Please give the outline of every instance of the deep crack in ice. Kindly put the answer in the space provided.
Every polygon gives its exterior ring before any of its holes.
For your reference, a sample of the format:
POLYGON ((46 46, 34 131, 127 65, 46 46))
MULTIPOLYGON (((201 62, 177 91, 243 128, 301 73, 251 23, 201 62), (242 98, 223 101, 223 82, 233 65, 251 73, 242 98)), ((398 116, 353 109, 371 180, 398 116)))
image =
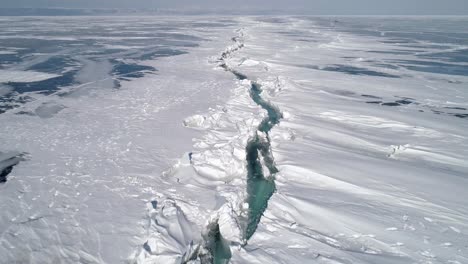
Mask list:
MULTIPOLYGON (((254 102, 266 111, 267 115, 258 126, 256 134, 249 141, 246 148, 247 176, 247 202, 249 206, 244 233, 244 237, 245 243, 252 237, 255 232, 263 214, 268 206, 268 202, 275 191, 275 187, 274 176, 278 171, 275 165, 273 156, 271 152, 269 133, 273 127, 279 123, 282 115, 279 109, 269 102, 262 98, 262 89, 260 84, 251 80, 250 92, 250 96, 254 102)), ((238 44, 236 48, 230 50, 230 52, 224 52, 220 59, 222 62, 221 67, 235 75, 240 80, 249 80, 247 76, 229 67, 224 60, 229 57, 232 52, 244 47, 241 37, 232 38, 238 44)))

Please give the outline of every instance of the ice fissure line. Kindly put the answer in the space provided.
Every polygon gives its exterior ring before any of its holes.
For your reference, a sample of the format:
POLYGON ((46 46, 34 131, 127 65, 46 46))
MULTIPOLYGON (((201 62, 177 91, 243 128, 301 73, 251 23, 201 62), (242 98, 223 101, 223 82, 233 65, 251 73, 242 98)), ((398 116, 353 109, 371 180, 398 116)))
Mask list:
POLYGON ((260 84, 252 81, 251 84, 250 95, 253 101, 267 111, 267 115, 258 126, 255 135, 249 141, 246 148, 247 176, 247 202, 249 206, 248 213, 248 219, 246 219, 246 226, 244 232, 244 236, 245 244, 252 237, 256 230, 263 214, 267 208, 269 200, 276 190, 274 179, 275 174, 279 172, 275 165, 274 159, 271 148, 269 133, 274 126, 277 125, 282 117, 282 115, 278 108, 265 100, 261 96, 262 90, 260 84))
MULTIPOLYGON (((233 53, 244 47, 242 31, 239 31, 239 36, 231 38, 235 44, 222 53, 218 61, 220 62, 219 67, 231 73, 239 80, 246 80, 250 81, 250 88, 249 95, 254 102, 267 112, 267 116, 263 118, 256 130, 255 135, 250 138, 246 147, 247 179, 247 198, 245 202, 248 204, 248 208, 247 217, 240 219, 241 225, 243 229, 243 244, 246 245, 248 240, 252 237, 256 230, 263 214, 267 208, 269 200, 274 193, 276 189, 274 180, 275 174, 279 172, 275 165, 274 158, 272 154, 269 133, 273 127, 279 123, 282 115, 278 107, 277 107, 262 97, 262 88, 259 83, 248 79, 247 75, 239 72, 229 67, 226 61, 233 53)), ((208 225, 203 238, 202 244, 185 257, 183 263, 198 259, 203 264, 228 264, 232 255, 229 245, 232 243, 223 238, 219 227, 218 218, 208 225)))
POLYGON ((247 75, 239 72, 229 67, 225 61, 232 53, 244 47, 242 40, 243 34, 238 37, 233 38, 237 48, 231 49, 223 53, 220 59, 222 68, 227 71, 231 72, 238 80, 250 80, 250 97, 254 102, 267 112, 267 115, 257 127, 257 131, 253 137, 249 139, 246 149, 247 175, 247 202, 249 206, 247 219, 245 219, 244 234, 244 244, 252 237, 256 230, 263 214, 267 208, 269 200, 276 190, 274 179, 275 174, 279 172, 275 165, 274 158, 272 154, 269 133, 273 127, 279 123, 282 117, 281 110, 262 97, 262 88, 259 83, 248 79, 247 75))

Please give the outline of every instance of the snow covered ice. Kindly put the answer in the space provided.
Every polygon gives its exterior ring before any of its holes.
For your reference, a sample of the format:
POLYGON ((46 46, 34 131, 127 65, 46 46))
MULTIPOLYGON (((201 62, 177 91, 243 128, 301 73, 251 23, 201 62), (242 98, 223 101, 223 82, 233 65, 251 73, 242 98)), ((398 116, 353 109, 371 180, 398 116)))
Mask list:
MULTIPOLYGON (((219 17, 115 18, 95 18, 86 22, 77 18, 69 34, 60 26, 61 18, 35 18, 42 30, 25 32, 23 38, 67 42, 65 51, 58 58, 52 50, 39 50, 30 60, 15 56, 25 51, 11 47, 0 55, 10 59, 0 71, 0 125, 0 170, 11 167, 0 187, 0 263, 413 263, 468 263, 468 122, 468 31, 466 18, 449 17, 381 18, 282 17, 219 17), (120 28, 123 36, 100 34, 99 30, 120 28), (86 51, 76 48, 90 43, 94 50, 86 51), (83 35, 82 28, 93 28, 92 34, 83 35), (52 85, 47 91, 40 88, 44 84, 52 85)), ((4 33, 0 39, 0 47, 8 44, 16 35, 4 33)), ((31 22, 11 17, 24 28, 33 27, 31 22)))

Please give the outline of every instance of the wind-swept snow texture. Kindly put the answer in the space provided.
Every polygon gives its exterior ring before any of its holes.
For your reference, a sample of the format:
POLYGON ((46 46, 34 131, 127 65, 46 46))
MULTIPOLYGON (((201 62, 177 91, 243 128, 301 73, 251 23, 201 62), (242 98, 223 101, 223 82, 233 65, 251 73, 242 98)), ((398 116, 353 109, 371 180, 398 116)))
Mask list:
POLYGON ((421 18, 408 19, 356 18, 293 18, 267 19, 259 18, 248 30, 246 43, 235 69, 249 76, 257 76, 259 83, 273 88, 263 97, 274 102, 283 112, 284 119, 270 133, 273 154, 279 173, 275 176, 277 193, 273 195, 255 233, 244 248, 233 252, 232 263, 468 263, 467 240, 468 206, 466 189, 468 185, 467 121, 462 116, 467 113, 467 74, 461 74, 468 63, 463 54, 468 45, 467 28, 460 27, 460 23, 466 23, 466 18, 432 20, 421 18), (436 69, 440 63, 448 64, 450 71, 444 66, 436 69))
MULTIPOLYGON (((98 63, 81 53, 73 76, 78 83, 48 95, 25 93, 32 99, 1 114, 0 149, 7 160, 20 157, 0 188, 0 256, 9 263, 123 263, 343 263, 441 263, 468 264, 468 133, 468 59, 468 19, 455 17, 383 18, 277 17, 204 18, 205 22, 173 17, 164 22, 151 20, 127 29, 131 33, 123 43, 106 43, 117 38, 109 35, 80 37, 89 41, 103 41, 104 49, 128 47, 121 53, 132 58, 115 61, 113 55, 98 63), (152 22, 158 28, 171 25, 171 33, 187 35, 198 44, 182 49, 189 54, 147 60, 144 51, 137 56, 126 53, 133 46, 147 46, 152 22), (85 81, 101 80, 90 73, 105 64, 111 75, 104 78, 119 82, 118 89, 97 89, 85 81)), ((6 83, 2 93, 17 93, 21 87, 6 83)), ((38 71, 23 61, 13 70, 38 71)), ((14 56, 23 52, 10 47, 3 56, 14 56)), ((53 38, 63 41, 72 37, 60 35, 53 38)), ((114 24, 107 17, 98 23, 114 24)), ((165 53, 155 46, 155 53, 165 53)), ((19 35, 11 33, 3 39, 19 35)))
MULTIPOLYGON (((224 49, 233 29, 231 21, 225 19, 132 17, 125 18, 93 17, 42 18, 4 18, 0 23, 15 25, 2 27, 0 42, 2 46, 25 45, 33 51, 11 63, 1 60, 3 68, 26 72, 32 67, 38 72, 58 72, 70 66, 74 82, 52 86, 42 85, 50 80, 28 79, 29 83, 4 83, 1 91, 0 104, 8 105, 0 116, 0 169, 6 176, 6 182, 0 184, 0 263, 124 263, 146 240, 147 215, 145 204, 161 191, 170 191, 160 173, 173 165, 182 154, 193 150, 192 138, 200 136, 201 132, 184 128, 182 119, 194 114, 206 114, 209 108, 221 109, 236 84, 232 77, 221 71, 214 71, 210 57, 224 49), (109 50, 108 43, 132 46, 126 50, 109 50), (17 91, 27 85, 41 91, 17 91), (175 50, 184 50, 172 56, 168 46, 175 50), (138 69, 145 69, 144 74, 135 74, 138 69), (33 39, 18 41, 18 36, 33 39), (139 58, 151 52, 151 58, 139 58), (157 70, 146 74, 151 67, 157 70), (60 57, 72 57, 63 61, 60 57)), ((180 228, 175 222, 163 223, 165 227, 173 226, 175 233, 180 228)), ((162 211, 167 218, 172 212, 169 205, 162 211)), ((191 237, 189 227, 183 229, 191 237)), ((17 52, 31 52, 23 49, 17 52)))
POLYGON ((174 184, 170 193, 162 192, 155 200, 180 204, 179 214, 191 224, 192 237, 181 243, 166 240, 178 234, 167 234, 152 220, 148 242, 152 246, 139 252, 136 259, 141 263, 158 263, 163 260, 173 263, 225 263, 229 257, 230 263, 466 263, 467 257, 467 172, 466 95, 467 75, 461 73, 467 62, 462 52, 466 47, 466 29, 457 27, 464 19, 451 18, 434 22, 423 18, 391 19, 378 18, 344 19, 318 18, 283 18, 239 18, 240 30, 234 40, 235 44, 227 48, 217 63, 239 81, 232 98, 223 109, 185 119, 185 126, 208 131, 205 136, 195 141, 195 151, 165 174, 174 184), (256 185, 252 175, 261 175, 260 179, 270 179, 269 184, 256 185), (452 70, 435 69, 445 59, 452 70), (279 123, 271 119, 276 112, 284 119, 279 123), (430 29, 435 24, 444 22, 446 28, 430 29), (167 251, 177 245, 179 251, 167 251), (252 211, 261 212, 253 217, 252 211), (269 146, 262 151, 262 144, 269 146), (185 251, 180 249, 185 242, 185 251))

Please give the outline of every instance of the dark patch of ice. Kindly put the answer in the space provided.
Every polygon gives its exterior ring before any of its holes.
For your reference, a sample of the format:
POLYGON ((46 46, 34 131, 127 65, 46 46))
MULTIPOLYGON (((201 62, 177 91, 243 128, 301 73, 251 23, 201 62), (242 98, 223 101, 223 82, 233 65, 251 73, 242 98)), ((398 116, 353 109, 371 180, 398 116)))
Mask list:
POLYGON ((429 54, 422 54, 418 57, 430 59, 442 60, 450 62, 468 62, 468 49, 458 49, 460 50, 448 51, 443 51, 435 53, 429 54))
POLYGON ((65 109, 65 106, 52 102, 42 103, 39 107, 38 106, 35 110, 35 114, 40 117, 43 118, 50 118, 62 110, 65 109))
POLYGON ((59 74, 63 73, 65 68, 71 66, 76 66, 78 65, 76 61, 68 57, 62 56, 55 56, 50 58, 45 61, 35 64, 28 68, 27 70, 39 71, 40 72, 55 73, 59 74))
POLYGON ((12 171, 14 166, 16 166, 22 159, 22 154, 15 152, 8 152, 6 153, 0 152, 0 183, 4 183, 7 181, 7 177, 12 171))
POLYGON ((345 90, 334 90, 336 91, 332 91, 331 93, 342 96, 346 96, 348 97, 356 95, 356 93, 351 91, 345 90))
POLYGON ((19 107, 23 104, 25 103, 33 100, 34 99, 28 96, 19 95, 15 92, 12 92, 0 97, 0 114, 4 113, 9 110, 19 107))
POLYGON ((396 102, 386 102, 388 103, 383 103, 380 105, 387 106, 398 106, 402 105, 396 102))
POLYGON ((460 118, 464 118, 462 119, 467 118, 468 118, 468 114, 454 114, 453 116, 460 118))
POLYGON ((398 50, 380 51, 378 50, 374 51, 371 50, 366 52, 372 53, 383 54, 401 55, 403 55, 412 54, 418 52, 422 52, 422 50, 412 50, 396 49, 398 50))
POLYGON ((143 60, 151 60, 157 58, 163 57, 167 57, 185 54, 189 53, 188 52, 179 50, 171 49, 161 49, 159 50, 143 54, 136 59, 143 60))
POLYGON ((155 72, 156 70, 154 67, 150 66, 134 64, 135 63, 126 63, 114 60, 110 61, 115 64, 112 71, 113 74, 121 77, 128 78, 139 78, 143 77, 146 73, 151 72, 155 72))
POLYGON ((392 62, 397 63, 402 67, 414 71, 441 74, 451 75, 464 76, 468 76, 468 68, 466 65, 462 65, 446 63, 432 61, 412 60, 392 60, 392 62))
POLYGON ((344 73, 352 75, 369 76, 383 77, 390 78, 400 78, 399 76, 386 73, 382 72, 375 71, 364 68, 357 67, 348 65, 331 65, 333 66, 329 66, 322 68, 318 68, 317 66, 317 69, 325 71, 331 71, 344 73))
POLYGON ((20 111, 14 114, 21 115, 25 115, 34 116, 36 115, 32 112, 28 111, 20 111))
POLYGON ((145 242, 143 246, 143 247, 145 250, 146 251, 149 253, 152 253, 151 248, 148 243, 149 242, 145 242))
POLYGON ((232 72, 236 77, 237 79, 242 80, 246 80, 247 78, 247 76, 243 74, 233 70, 232 72))
POLYGON ((408 99, 403 99, 401 100, 397 100, 396 103, 406 105, 411 104, 414 102, 408 99))
POLYGON ((468 110, 466 108, 460 107, 443 107, 447 109, 460 110, 468 110))
POLYGON ((0 54, 0 60, 1 64, 0 64, 0 68, 4 68, 1 65, 2 64, 11 64, 16 63, 21 61, 21 59, 19 55, 17 54, 0 54))
POLYGON ((13 87, 14 91, 18 93, 34 92, 38 92, 42 94, 48 95, 53 93, 57 91, 62 87, 68 86, 74 83, 74 76, 76 73, 76 71, 68 71, 62 75, 57 77, 41 81, 24 83, 18 82, 8 82, 7 85, 13 87))
POLYGON ((382 98, 377 96, 365 94, 360 95, 363 97, 377 99, 382 99, 382 98))
POLYGON ((374 64, 374 66, 383 68, 388 69, 398 70, 400 67, 396 65, 385 63, 376 63, 378 64, 374 64))

